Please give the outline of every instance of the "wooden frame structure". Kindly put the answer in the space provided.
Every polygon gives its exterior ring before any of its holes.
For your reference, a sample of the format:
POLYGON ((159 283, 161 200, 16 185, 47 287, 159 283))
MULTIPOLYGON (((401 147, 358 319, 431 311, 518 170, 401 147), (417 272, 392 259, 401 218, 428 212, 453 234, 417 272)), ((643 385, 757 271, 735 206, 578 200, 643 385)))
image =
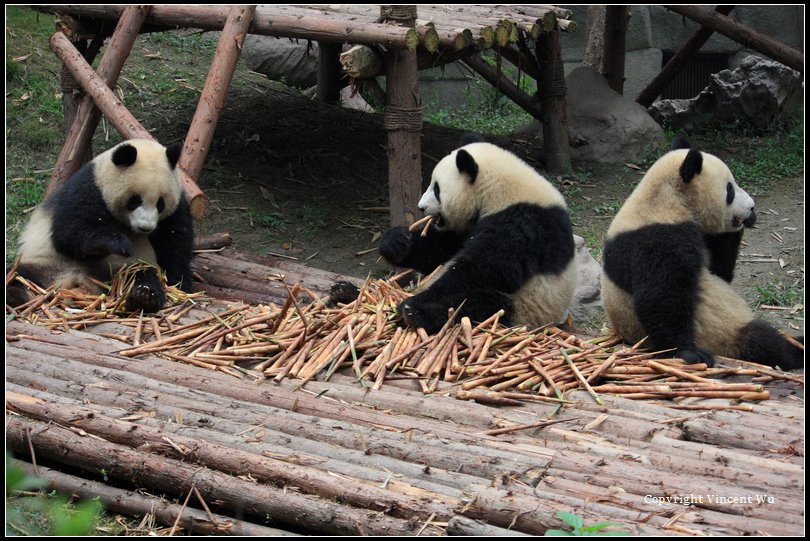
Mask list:
POLYGON ((66 84, 72 88, 83 88, 88 98, 77 92, 65 92, 66 122, 71 128, 53 175, 50 189, 66 179, 88 159, 91 138, 102 112, 125 138, 151 137, 111 91, 138 33, 185 28, 223 31, 180 159, 181 175, 195 218, 204 216, 209 202, 195 182, 200 172, 221 110, 246 33, 319 41, 322 47, 318 97, 327 101, 334 100, 343 74, 336 69, 340 44, 347 43, 369 47, 380 60, 375 76, 384 73, 387 81, 387 108, 385 124, 388 131, 390 216, 392 225, 409 223, 418 217, 417 201, 421 190, 420 136, 422 116, 416 71, 467 57, 469 65, 498 84, 505 94, 544 123, 544 130, 557 134, 545 137, 548 169, 556 172, 570 170, 564 100, 564 78, 552 93, 541 90, 533 97, 507 85, 502 74, 474 57, 481 51, 494 48, 529 73, 540 74, 539 65, 559 66, 548 73, 562 74, 558 32, 575 30, 570 11, 549 5, 497 6, 418 6, 390 6, 368 5, 320 6, 310 5, 214 6, 164 5, 142 6, 98 5, 39 5, 33 9, 60 15, 60 29, 51 39, 51 46, 75 80, 66 84), (90 68, 91 55, 81 53, 88 41, 113 35, 97 73, 90 68), (558 44, 532 54, 526 44, 531 40, 558 44), (75 120, 68 117, 75 108, 75 120))

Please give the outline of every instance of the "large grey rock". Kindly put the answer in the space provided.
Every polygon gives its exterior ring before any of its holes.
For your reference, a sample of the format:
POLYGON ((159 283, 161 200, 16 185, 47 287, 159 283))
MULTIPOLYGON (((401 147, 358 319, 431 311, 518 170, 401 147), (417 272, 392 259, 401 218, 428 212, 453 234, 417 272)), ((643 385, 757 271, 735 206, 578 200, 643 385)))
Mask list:
POLYGON ((573 302, 569 310, 576 322, 590 319, 596 311, 601 309, 600 289, 601 285, 601 266, 590 253, 583 238, 574 234, 577 263, 578 267, 577 286, 573 302))
POLYGON ((304 89, 309 88, 317 83, 318 46, 317 42, 310 42, 248 34, 243 45, 241 56, 245 61, 249 69, 265 75, 272 80, 283 81, 286 85, 304 89))
POLYGON ((566 106, 572 160, 578 160, 611 163, 642 160, 664 137, 664 131, 650 116, 646 109, 632 100, 617 93, 610 88, 605 77, 595 70, 585 67, 581 67, 572 71, 566 79, 567 91, 566 106))
POLYGON ((744 121, 757 128, 768 129, 784 112, 790 112, 802 102, 802 79, 799 73, 777 62, 755 56, 749 56, 743 60, 736 70, 724 70, 710 76, 710 85, 694 98, 687 100, 659 100, 650 107, 650 114, 660 123, 675 129, 693 129, 710 122, 733 124, 744 121))

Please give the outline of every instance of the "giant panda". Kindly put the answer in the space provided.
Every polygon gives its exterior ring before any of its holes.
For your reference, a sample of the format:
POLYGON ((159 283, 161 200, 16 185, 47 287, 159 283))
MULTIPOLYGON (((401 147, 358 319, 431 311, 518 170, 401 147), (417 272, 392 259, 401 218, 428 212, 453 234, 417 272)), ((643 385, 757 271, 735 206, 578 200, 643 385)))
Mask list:
POLYGON ((714 364, 714 355, 733 357, 789 369, 803 367, 803 353, 766 322, 756 319, 746 303, 730 286, 744 226, 751 225, 755 219, 753 199, 738 186, 729 168, 717 157, 691 148, 685 138, 679 136, 673 143, 673 149, 653 164, 617 214, 607 232, 603 256, 602 301, 613 330, 631 343, 648 336, 646 345, 657 350, 674 349, 674 355, 690 363, 714 364))
POLYGON ((398 310, 407 326, 424 328, 429 333, 436 333, 448 319, 448 308, 459 308, 458 317, 467 316, 476 321, 482 321, 500 310, 505 310, 500 321, 507 325, 519 324, 533 327, 564 322, 575 291, 577 277, 572 226, 563 196, 550 183, 516 155, 493 144, 478 141, 464 145, 439 161, 433 170, 430 184, 418 203, 419 210, 437 217, 425 237, 404 227, 390 228, 382 237, 379 248, 381 255, 391 264, 414 269, 427 275, 443 264, 442 270, 415 295, 399 304, 398 310))
MULTIPOLYGON (((165 272, 168 283, 190 292, 192 281, 190 266, 193 247, 193 224, 189 206, 179 180, 177 165, 182 146, 177 144, 167 148, 155 141, 134 139, 125 141, 102 153, 86 164, 38 206, 20 237, 18 274, 42 286, 79 287, 96 293, 100 290, 93 280, 107 281, 124 265, 141 261, 158 266, 165 272)), ((134 311, 156 312, 165 304, 165 293, 155 269, 148 269, 137 273, 135 285, 128 297, 127 308, 134 311)), ((7 303, 15 307, 24 303, 31 294, 16 281, 7 287, 7 303)))

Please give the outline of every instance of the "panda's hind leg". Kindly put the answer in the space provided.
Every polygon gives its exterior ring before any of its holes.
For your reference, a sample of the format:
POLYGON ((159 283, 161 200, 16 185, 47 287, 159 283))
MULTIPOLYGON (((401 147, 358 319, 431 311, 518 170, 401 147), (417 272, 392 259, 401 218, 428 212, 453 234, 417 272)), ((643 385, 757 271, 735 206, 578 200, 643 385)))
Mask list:
MULTIPOLYGON (((785 370, 800 369, 804 367, 804 350, 792 344, 773 327, 765 321, 754 319, 742 328, 738 334, 740 349, 739 358, 771 366, 777 366, 785 370)), ((796 337, 797 341, 803 344, 803 337, 796 337)))
POLYGON ((513 301, 506 295, 497 291, 489 289, 476 289, 449 296, 437 295, 429 288, 423 292, 400 303, 397 309, 406 325, 415 328, 424 328, 430 335, 438 332, 448 319, 450 309, 458 309, 457 319, 465 316, 476 322, 482 322, 500 310, 504 310, 504 315, 500 317, 500 322, 505 325, 510 325, 515 310, 513 301))
POLYGON ((135 282, 133 287, 127 298, 126 307, 127 311, 136 312, 155 313, 164 306, 166 299, 162 284, 156 269, 152 268, 139 271, 135 276, 135 282))
MULTIPOLYGON (((27 263, 21 263, 16 270, 16 274, 27 280, 43 288, 47 288, 56 282, 59 275, 59 270, 57 267, 50 265, 27 263)), ((20 282, 15 279, 6 286, 6 304, 12 307, 18 307, 33 299, 35 295, 25 286, 20 282)), ((6 274, 8 275, 12 267, 6 267, 6 274)))

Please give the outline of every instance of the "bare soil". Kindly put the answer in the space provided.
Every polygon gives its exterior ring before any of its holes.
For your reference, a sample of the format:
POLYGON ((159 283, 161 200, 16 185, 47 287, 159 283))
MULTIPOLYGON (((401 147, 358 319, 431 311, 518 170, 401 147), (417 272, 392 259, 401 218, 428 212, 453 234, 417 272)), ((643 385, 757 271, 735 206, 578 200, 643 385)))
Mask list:
MULTIPOLYGON (((269 81, 254 82, 252 93, 237 89, 229 98, 200 184, 213 202, 208 216, 198 224, 200 234, 230 231, 238 250, 296 259, 305 265, 359 277, 382 276, 392 269, 379 258, 375 249, 379 236, 388 226, 388 198, 386 140, 381 115, 358 112, 312 101, 269 81)), ((757 199, 758 226, 746 232, 734 285, 751 304, 759 297, 756 286, 797 284, 802 295, 804 288, 804 186, 801 178, 787 178, 757 199)), ((577 234, 585 237, 594 256, 600 261, 603 236, 613 216, 644 172, 624 165, 575 164, 578 173, 568 177, 549 177, 567 196, 577 234)), ((463 132, 425 123, 423 133, 423 180, 427 183, 435 162, 456 147, 463 132)), ((804 306, 799 309, 759 309, 760 316, 787 330, 804 333, 804 306)), ((524 140, 503 138, 495 141, 523 157, 542 172, 543 162, 524 140)), ((605 322, 598 320, 580 323, 598 328, 605 322)), ((722 156, 723 149, 706 149, 722 156)))

